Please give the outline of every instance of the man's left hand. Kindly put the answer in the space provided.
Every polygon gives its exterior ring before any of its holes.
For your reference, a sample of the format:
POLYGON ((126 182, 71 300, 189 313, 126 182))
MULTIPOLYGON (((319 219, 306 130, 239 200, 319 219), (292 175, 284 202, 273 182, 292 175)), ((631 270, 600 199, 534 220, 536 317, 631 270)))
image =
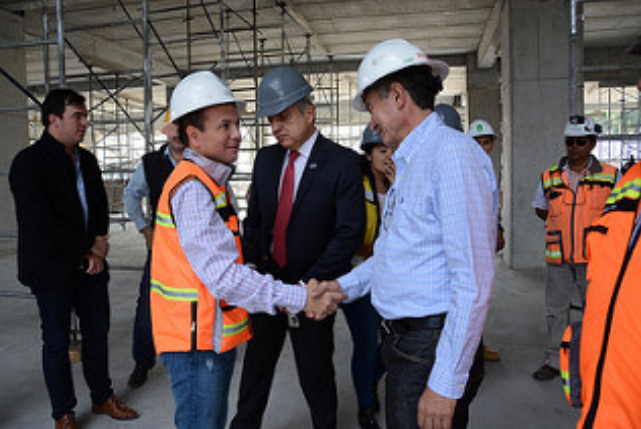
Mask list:
POLYGON ((96 254, 90 253, 85 256, 88 262, 88 266, 86 270, 87 274, 93 275, 101 273, 104 269, 104 259, 96 254))
POLYGON ((457 400, 444 397, 433 391, 429 388, 426 388, 419 401, 418 408, 418 424, 421 429, 450 429, 451 427, 457 400))

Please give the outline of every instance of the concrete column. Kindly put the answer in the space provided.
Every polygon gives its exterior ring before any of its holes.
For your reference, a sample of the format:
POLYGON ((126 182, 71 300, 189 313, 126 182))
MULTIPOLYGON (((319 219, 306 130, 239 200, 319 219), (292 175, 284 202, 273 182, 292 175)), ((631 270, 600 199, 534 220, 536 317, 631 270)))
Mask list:
POLYGON ((492 68, 482 69, 477 67, 477 59, 475 54, 469 54, 467 57, 467 87, 469 115, 469 122, 478 119, 482 119, 490 123, 498 135, 495 144, 493 151, 490 155, 494 166, 497 182, 500 183, 501 177, 502 140, 501 135, 501 104, 500 71, 496 63, 492 68))
MULTIPOLYGON (((5 250, 14 246, 17 227, 15 219, 13 200, 8 183, 8 174, 11 163, 16 153, 28 144, 28 113, 24 111, 18 111, 6 112, 4 109, 27 106, 27 97, 3 76, 0 75, 0 135, 2 139, 0 146, 0 195, 0 250, 5 250)), ((24 48, 16 48, 14 49, 0 49, 0 66, 12 77, 26 87, 26 61, 24 48)), ((17 15, 0 10, 0 39, 4 42, 17 42, 23 40, 23 19, 17 15)))
POLYGON ((506 0, 501 16, 501 85, 503 118, 502 127, 504 157, 503 172, 503 220, 506 231, 507 247, 503 255, 512 268, 534 268, 544 266, 544 223, 535 216, 531 203, 542 171, 557 162, 564 153, 563 130, 569 111, 569 66, 570 6, 568 0, 506 0))

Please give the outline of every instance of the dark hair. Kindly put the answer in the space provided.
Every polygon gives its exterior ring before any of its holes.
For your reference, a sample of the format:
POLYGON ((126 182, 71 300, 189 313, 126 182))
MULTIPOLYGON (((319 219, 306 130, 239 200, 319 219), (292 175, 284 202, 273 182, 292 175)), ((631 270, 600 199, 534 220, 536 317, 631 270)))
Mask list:
POLYGON ((365 100, 366 96, 372 92, 377 91, 382 98, 386 98, 389 94, 390 87, 393 82, 400 83, 408 93, 416 105, 423 110, 429 109, 433 110, 436 95, 443 89, 443 86, 440 77, 433 76, 431 67, 426 65, 418 65, 405 68, 385 76, 376 81, 363 92, 362 98, 365 100))
POLYGON ((47 127, 50 125, 49 120, 49 115, 52 114, 60 118, 62 118, 67 105, 72 105, 80 107, 85 106, 85 97, 73 90, 69 89, 54 89, 48 93, 41 107, 41 121, 43 126, 47 127))
POLYGON ((182 144, 187 147, 189 146, 189 140, 187 134, 187 126, 193 126, 200 130, 204 130, 204 125, 205 117, 204 113, 205 109, 197 109, 197 110, 190 112, 179 118, 175 122, 178 128, 178 137, 182 144))

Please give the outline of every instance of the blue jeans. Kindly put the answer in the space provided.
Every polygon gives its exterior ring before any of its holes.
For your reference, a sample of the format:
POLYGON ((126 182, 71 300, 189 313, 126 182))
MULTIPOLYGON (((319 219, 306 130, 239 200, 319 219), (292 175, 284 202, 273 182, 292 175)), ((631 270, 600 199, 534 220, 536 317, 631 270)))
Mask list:
POLYGON ((341 305, 353 340, 353 352, 351 364, 352 377, 358 401, 359 407, 364 408, 374 407, 374 387, 385 371, 380 352, 380 336, 379 329, 381 319, 371 303, 371 296, 367 295, 351 303, 341 305))
POLYGON ((132 353, 136 365, 146 369, 150 369, 156 364, 156 353, 153 338, 150 308, 150 266, 151 254, 149 252, 140 283, 134 322, 132 353))
MULTIPOLYGON (((424 329, 402 332, 384 332, 382 350, 383 358, 387 369, 386 384, 386 423, 388 429, 418 429, 417 417, 419 400, 424 391, 435 360, 436 349, 442 329, 424 329)), ((462 429, 468 426, 469 406, 476 394, 484 375, 482 347, 478 348, 464 395, 457 403, 452 423, 452 429, 462 429)))
POLYGON ((71 285, 66 290, 44 290, 35 292, 41 320, 43 346, 42 351, 43 372, 52 408, 52 417, 57 420, 67 413, 72 413, 77 403, 72 377, 71 365, 69 360, 70 328, 72 309, 77 313, 81 337, 81 346, 83 374, 90 391, 93 404, 102 404, 113 394, 108 366, 108 338, 110 313, 108 291, 109 274, 106 270, 96 275, 79 274, 77 284, 71 285))
POLYGON ((226 423, 230 382, 232 377, 236 353, 236 349, 220 354, 210 351, 174 352, 165 352, 160 355, 161 362, 167 367, 175 403, 175 424, 178 429, 224 429, 226 423))

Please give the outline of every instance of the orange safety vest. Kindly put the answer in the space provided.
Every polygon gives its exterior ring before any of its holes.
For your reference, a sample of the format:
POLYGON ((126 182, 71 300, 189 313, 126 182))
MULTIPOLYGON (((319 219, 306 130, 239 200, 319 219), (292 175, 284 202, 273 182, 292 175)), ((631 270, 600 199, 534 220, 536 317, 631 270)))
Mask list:
POLYGON ((583 410, 577 428, 606 428, 629 429, 641 427, 641 243, 629 246, 635 220, 639 213, 641 190, 641 164, 637 163, 621 179, 608 199, 604 214, 594 225, 588 237, 588 286, 581 338, 580 365, 583 410))
POLYGON ((227 305, 224 300, 215 298, 196 274, 187 259, 180 244, 170 201, 176 190, 188 180, 197 180, 204 184, 210 192, 216 205, 216 210, 235 237, 238 253, 237 263, 242 265, 243 261, 239 232, 238 218, 226 189, 216 184, 209 175, 191 161, 181 161, 167 180, 158 204, 151 267, 151 304, 152 326, 157 353, 200 350, 213 350, 219 353, 227 351, 250 339, 251 331, 247 310, 227 305))
POLYGON ((593 156, 593 163, 588 172, 579 182, 576 193, 572 191, 568 182, 567 176, 562 167, 566 159, 562 159, 560 165, 555 165, 543 173, 541 179, 544 192, 548 205, 548 215, 546 225, 546 263, 555 264, 569 263, 574 264, 587 262, 585 252, 585 236, 588 228, 595 219, 599 217, 615 183, 616 177, 616 167, 600 162, 593 156))

